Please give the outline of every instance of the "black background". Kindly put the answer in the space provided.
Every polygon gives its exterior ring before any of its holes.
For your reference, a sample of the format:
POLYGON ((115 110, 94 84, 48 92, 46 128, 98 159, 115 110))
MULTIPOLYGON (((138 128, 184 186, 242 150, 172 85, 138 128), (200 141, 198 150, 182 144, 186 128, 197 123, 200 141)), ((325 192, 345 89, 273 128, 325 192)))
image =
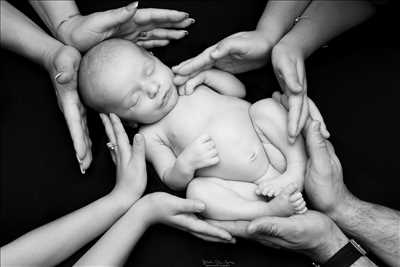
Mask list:
MULTIPOLYGON (((1 224, 1 245, 5 244, 25 233, 96 200, 111 190, 115 180, 114 168, 105 146, 107 140, 96 112, 88 111, 89 128, 92 140, 94 161, 85 175, 80 174, 72 144, 64 119, 58 108, 51 83, 45 70, 24 58, 1 49, 0 130, 1 224)), ((400 69, 400 52, 399 43, 396 39, 398 31, 398 10, 392 2, 376 0, 378 13, 366 23, 347 32, 316 52, 306 62, 309 94, 319 107, 332 135, 331 140, 343 165, 345 183, 354 194, 364 200, 400 210, 398 147, 398 120, 400 69)), ((291 252, 271 249, 241 239, 236 246, 204 242, 186 233, 161 225, 149 229, 139 242, 128 261, 127 266, 203 266, 202 260, 228 260, 234 262, 234 266, 309 266, 309 259, 291 252)), ((140 1, 140 7, 164 7, 189 12, 197 22, 189 28, 189 34, 185 39, 171 43, 168 47, 155 50, 155 54, 170 66, 195 55, 229 34, 254 28, 265 6, 265 1, 220 1, 216 0, 176 1, 160 1, 140 1)), ((270 66, 238 76, 246 85, 248 93, 247 99, 252 102, 270 96, 272 92, 279 89, 270 66)), ((86 14, 126 5, 127 1, 77 1, 81 13, 86 14)), ((152 167, 148 166, 148 192, 167 190, 158 179, 152 167)), ((9 1, 14 5, 44 28, 40 20, 26 2, 9 1)), ((71 266, 91 243, 59 266, 71 266)))

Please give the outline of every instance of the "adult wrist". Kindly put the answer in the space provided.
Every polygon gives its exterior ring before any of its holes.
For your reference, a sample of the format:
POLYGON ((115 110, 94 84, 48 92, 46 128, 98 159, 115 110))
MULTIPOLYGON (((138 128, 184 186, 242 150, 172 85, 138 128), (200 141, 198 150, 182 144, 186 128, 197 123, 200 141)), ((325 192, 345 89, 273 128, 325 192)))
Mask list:
POLYGON ((315 249, 312 256, 313 260, 321 264, 325 263, 350 241, 349 240, 343 233, 342 231, 335 226, 337 229, 334 230, 334 234, 328 237, 324 238, 324 242, 315 248, 315 249))
POLYGON ((343 221, 348 220, 349 216, 351 217, 354 213, 354 209, 358 204, 361 201, 346 189, 346 191, 341 198, 341 200, 337 202, 337 203, 331 211, 325 213, 332 219, 332 220, 340 226, 341 225, 343 221))

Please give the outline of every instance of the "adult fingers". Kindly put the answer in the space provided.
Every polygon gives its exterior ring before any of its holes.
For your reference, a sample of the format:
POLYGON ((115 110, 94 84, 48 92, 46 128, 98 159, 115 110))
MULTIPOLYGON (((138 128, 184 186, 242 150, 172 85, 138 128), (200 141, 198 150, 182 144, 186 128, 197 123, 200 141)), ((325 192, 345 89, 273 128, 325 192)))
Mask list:
POLYGON ((243 49, 242 43, 237 39, 239 38, 231 37, 227 37, 218 43, 214 50, 211 51, 210 56, 215 60, 220 59, 226 56, 235 54, 238 55, 242 55, 246 52, 243 49))
POLYGON ((158 24, 163 23, 178 22, 178 23, 188 18, 189 14, 188 13, 179 11, 166 9, 150 8, 141 8, 136 13, 133 21, 139 25, 153 24, 158 23, 158 24))
POLYGON ((244 238, 249 238, 249 236, 247 232, 247 228, 250 222, 246 221, 225 221, 209 220, 205 220, 209 223, 217 227, 225 230, 234 236, 236 236, 244 238))
POLYGON ((106 31, 125 22, 126 22, 132 18, 135 14, 137 10, 138 2, 136 1, 124 7, 97 13, 94 14, 98 20, 99 25, 101 31, 106 31))
POLYGON ((174 76, 173 81, 176 86, 180 86, 184 84, 190 79, 196 76, 199 72, 195 72, 187 76, 183 76, 178 74, 174 76))
POLYGON ((313 121, 314 120, 319 121, 321 124, 321 132, 324 138, 329 138, 330 136, 330 134, 328 130, 327 131, 327 127, 321 114, 315 103, 309 98, 308 100, 309 106, 310 115, 313 121))
POLYGON ((192 214, 179 214, 174 216, 171 223, 176 226, 180 226, 183 230, 196 233, 218 238, 230 241, 233 237, 226 231, 209 224, 205 221, 201 220, 192 214))
POLYGON ((135 162, 145 165, 145 140, 142 134, 136 134, 133 139, 132 152, 131 150, 132 156, 132 160, 135 162))
POLYGON ((318 171, 323 172, 329 171, 331 167, 330 161, 330 157, 326 141, 322 136, 320 132, 320 122, 316 121, 312 121, 309 126, 309 127, 306 131, 306 141, 309 154, 312 166, 318 171))
POLYGON ((303 91, 303 88, 300 83, 296 65, 292 62, 287 59, 286 60, 282 60, 281 64, 279 65, 278 70, 277 72, 279 76, 278 78, 284 79, 284 83, 286 88, 282 88, 283 91, 288 90, 293 94, 297 94, 303 91))
POLYGON ((88 132, 85 128, 87 128, 86 121, 83 117, 83 115, 79 110, 85 108, 83 106, 79 107, 79 104, 75 102, 66 101, 62 103, 63 107, 63 113, 71 136, 76 154, 77 159, 80 165, 80 169, 82 174, 84 174, 86 170, 90 165, 92 159, 91 150, 91 144, 88 132))
POLYGON ((296 134, 300 117, 302 108, 303 108, 303 95, 289 95, 288 98, 289 113, 288 114, 288 132, 289 142, 293 144, 294 143, 296 138, 296 134))
POLYGON ((130 146, 128 137, 122 124, 119 118, 115 114, 111 113, 110 116, 111 121, 116 139, 116 143, 118 146, 117 152, 118 151, 117 155, 120 153, 121 159, 124 161, 129 160, 130 150, 130 146))
POLYGON ((229 243, 236 243, 236 239, 234 238, 233 238, 229 241, 224 239, 208 236, 203 234, 199 234, 194 232, 188 232, 191 234, 197 237, 206 241, 212 242, 229 243))
POLYGON ((176 73, 184 76, 189 75, 195 72, 197 72, 211 68, 214 64, 215 61, 211 58, 210 53, 215 49, 216 45, 213 45, 205 50, 197 56, 178 65, 173 67, 172 70, 176 73))
POLYGON ((308 98, 306 94, 305 94, 302 96, 303 100, 303 104, 301 108, 301 111, 299 120, 296 131, 296 136, 298 136, 301 131, 304 127, 308 118, 309 118, 309 109, 308 98))
POLYGON ((146 32, 142 32, 139 36, 138 40, 142 41, 147 40, 163 40, 174 39, 178 39, 182 38, 188 34, 188 32, 184 30, 174 30, 161 28, 157 28, 146 32))
POLYGON ((136 44, 146 49, 150 49, 156 47, 160 47, 168 45, 171 42, 168 40, 150 40, 146 41, 137 41, 136 44))
POLYGON ((111 120, 110 119, 108 116, 102 113, 101 112, 100 117, 101 119, 103 124, 108 138, 111 143, 116 144, 116 136, 115 136, 111 120))

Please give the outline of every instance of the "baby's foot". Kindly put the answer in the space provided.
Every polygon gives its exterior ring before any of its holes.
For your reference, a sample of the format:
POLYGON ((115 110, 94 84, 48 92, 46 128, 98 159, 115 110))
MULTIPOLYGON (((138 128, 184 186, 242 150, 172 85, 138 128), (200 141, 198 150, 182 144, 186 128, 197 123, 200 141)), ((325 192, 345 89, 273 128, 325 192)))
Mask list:
POLYGON ((270 197, 278 196, 282 190, 290 184, 293 184, 293 180, 295 179, 289 179, 289 177, 278 176, 278 177, 264 181, 258 184, 258 186, 256 190, 256 194, 259 195, 270 197))
POLYGON ((293 215, 294 214, 298 214, 303 213, 307 211, 306 205, 301 193, 298 190, 295 184, 291 183, 284 188, 279 194, 268 203, 272 211, 271 215, 276 216, 280 216, 284 217, 293 215))

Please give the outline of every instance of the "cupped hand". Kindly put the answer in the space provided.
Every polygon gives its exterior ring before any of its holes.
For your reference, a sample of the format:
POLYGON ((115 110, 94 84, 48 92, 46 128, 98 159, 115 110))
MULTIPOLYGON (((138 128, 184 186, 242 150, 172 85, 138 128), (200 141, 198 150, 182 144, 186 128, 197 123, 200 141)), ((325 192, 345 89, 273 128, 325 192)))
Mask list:
POLYGON ((299 49, 281 41, 272 49, 271 59, 275 75, 283 92, 288 98, 288 106, 289 110, 288 121, 288 134, 289 142, 293 143, 303 128, 309 115, 309 105, 307 97, 307 84, 304 61, 304 57, 299 49))
POLYGON ((320 123, 316 121, 312 121, 307 123, 305 130, 306 140, 309 157, 305 179, 304 187, 310 201, 315 208, 329 215, 330 217, 335 218, 335 214, 339 211, 349 198, 353 197, 343 182, 343 177, 342 168, 339 160, 335 153, 332 144, 321 135, 320 123))
POLYGON ((46 65, 46 68, 50 75, 55 91, 59 107, 63 114, 67 124, 73 143, 76 154, 76 157, 79 163, 81 172, 84 173, 90 165, 92 160, 92 155, 91 148, 92 144, 89 135, 86 116, 86 110, 80 100, 77 90, 77 74, 81 58, 80 54, 75 48, 68 46, 61 45, 55 52, 51 54, 46 65))
MULTIPOLYGON (((265 38, 261 32, 257 31, 249 31, 236 33, 225 38, 216 44, 206 49, 197 56, 187 60, 172 68, 175 73, 179 76, 185 76, 192 77, 197 73, 214 67, 231 73, 240 73, 259 68, 266 64, 268 59, 267 55, 272 47, 272 42, 265 38)), ((178 78, 178 83, 183 84, 186 80, 178 78)))
POLYGON ((348 239, 334 223, 330 218, 321 213, 313 211, 307 211, 306 213, 294 215, 289 217, 275 217, 267 216, 256 219, 250 222, 244 221, 238 221, 234 222, 228 221, 209 221, 210 223, 231 233, 232 235, 253 240, 258 242, 266 246, 274 248, 282 248, 291 250, 305 254, 309 256, 314 260, 320 262, 324 262, 337 252, 343 246, 347 243, 348 239))
POLYGON ((190 233, 197 237, 208 241, 217 242, 234 243, 235 239, 226 231, 210 224, 205 221, 198 218, 194 213, 199 213, 205 210, 205 205, 202 201, 187 199, 183 199, 164 192, 157 192, 145 196, 138 201, 135 205, 139 205, 148 210, 144 213, 147 214, 146 219, 149 224, 162 223, 190 233))
POLYGON ((115 114, 111 114, 108 116, 104 114, 100 114, 101 119, 105 128, 106 133, 110 141, 107 145, 117 169, 116 174, 117 175, 116 184, 113 190, 113 193, 129 203, 132 204, 141 197, 146 187, 147 181, 147 176, 145 158, 145 144, 144 137, 140 134, 136 134, 133 139, 133 143, 131 146, 128 137, 120 120, 115 114))
POLYGON ((77 15, 72 17, 58 27, 57 34, 61 40, 65 43, 75 47, 81 51, 86 51, 102 41, 109 38, 120 38, 132 41, 145 48, 149 48, 167 45, 170 40, 182 38, 187 35, 187 31, 181 30, 192 24, 195 20, 188 18, 188 13, 173 10, 149 8, 137 9, 138 1, 121 8, 101 12, 97 12, 86 16, 77 15))

